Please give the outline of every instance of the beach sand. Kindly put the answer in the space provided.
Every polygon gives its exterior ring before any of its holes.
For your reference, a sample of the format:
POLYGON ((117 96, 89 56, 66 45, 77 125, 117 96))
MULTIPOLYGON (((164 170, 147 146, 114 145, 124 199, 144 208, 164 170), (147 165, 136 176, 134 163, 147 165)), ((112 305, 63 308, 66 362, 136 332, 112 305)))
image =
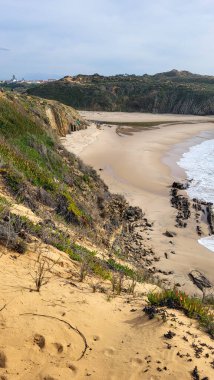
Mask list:
MULTIPOLYGON (((101 126, 97 133, 95 125, 90 126, 87 131, 76 132, 66 137, 66 148, 80 156, 84 162, 94 167, 109 187, 112 192, 123 194, 132 205, 141 207, 146 214, 147 218, 154 223, 152 230, 148 232, 149 243, 161 259, 156 265, 157 270, 174 272, 166 277, 171 284, 180 284, 182 288, 190 293, 199 292, 190 280, 188 275, 191 270, 200 270, 212 283, 213 279, 214 257, 213 253, 199 244, 194 217, 190 218, 187 228, 175 228, 175 222, 176 210, 171 207, 169 193, 173 180, 185 179, 185 173, 175 164, 184 151, 190 146, 199 143, 205 139, 214 138, 214 124, 208 122, 213 121, 213 117, 204 118, 195 116, 112 113, 82 112, 81 114, 91 120, 119 122, 145 121, 160 120, 179 120, 179 124, 161 126, 157 128, 142 131, 128 136, 124 135, 119 136, 116 132, 116 127, 101 126), (172 239, 163 235, 166 230, 174 231, 177 235, 172 239), (82 139, 84 134, 88 134, 91 128, 90 144, 86 144, 87 139, 82 139)), ((208 232, 205 224, 201 226, 205 236, 208 232)), ((164 279, 165 275, 160 273, 159 278, 164 279)))
POLYGON ((121 112, 110 112, 88 111, 80 111, 81 116, 87 120, 93 121, 108 122, 108 123, 113 122, 142 122, 171 121, 169 122, 175 121, 179 122, 190 121, 205 121, 214 120, 214 116, 183 115, 179 114, 161 114, 143 113, 133 112, 135 113, 121 112))

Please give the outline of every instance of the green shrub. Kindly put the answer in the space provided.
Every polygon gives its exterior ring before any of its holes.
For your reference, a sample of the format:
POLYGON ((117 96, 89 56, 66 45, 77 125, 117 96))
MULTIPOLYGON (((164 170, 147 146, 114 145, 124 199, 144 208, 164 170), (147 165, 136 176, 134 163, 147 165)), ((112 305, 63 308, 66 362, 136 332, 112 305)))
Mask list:
POLYGON ((111 259, 109 259, 108 262, 109 268, 116 271, 120 272, 129 277, 133 277, 135 274, 135 272, 127 266, 125 266, 115 262, 115 260, 111 259))
POLYGON ((0 216, 1 214, 1 213, 5 211, 5 210, 9 208, 10 204, 10 203, 5 197, 0 195, 0 216))
POLYGON ((93 260, 89 263, 89 267, 94 274, 100 277, 105 280, 110 280, 111 278, 111 272, 108 270, 107 269, 103 263, 94 261, 93 260))
POLYGON ((148 294, 148 300, 151 305, 163 307, 164 306, 171 308, 182 310, 189 317, 197 319, 199 322, 214 339, 214 314, 210 306, 204 304, 202 300, 196 297, 192 297, 188 296, 185 292, 180 291, 176 289, 170 290, 165 290, 161 292, 152 292, 148 294))

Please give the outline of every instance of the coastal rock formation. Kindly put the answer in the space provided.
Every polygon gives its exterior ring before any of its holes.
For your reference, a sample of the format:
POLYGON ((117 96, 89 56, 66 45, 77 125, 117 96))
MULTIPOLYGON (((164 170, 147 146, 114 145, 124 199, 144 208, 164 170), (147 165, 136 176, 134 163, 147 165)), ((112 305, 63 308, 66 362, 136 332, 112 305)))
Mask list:
POLYGON ((212 203, 208 203, 207 206, 206 210, 207 212, 207 221, 210 227, 210 230, 211 234, 214 234, 214 208, 212 203))
POLYGON ((195 221, 196 225, 195 228, 197 235, 201 237, 203 234, 201 223, 202 221, 207 222, 208 228, 208 234, 214 234, 214 219, 213 204, 210 202, 208 202, 194 198, 192 201, 183 193, 189 186, 188 182, 186 183, 173 182, 170 191, 170 200, 172 207, 178 210, 176 217, 176 222, 175 226, 181 228, 187 228, 187 223, 191 216, 194 211, 195 217, 195 221))
POLYGON ((52 102, 52 105, 49 101, 46 105, 45 110, 51 128, 57 131, 58 135, 63 136, 70 133, 81 129, 85 129, 86 128, 86 124, 82 119, 77 113, 75 110, 70 107, 65 106, 56 102, 52 102))
POLYGON ((130 206, 125 212, 124 217, 126 219, 130 222, 133 222, 138 220, 143 217, 143 215, 142 210, 138 207, 134 207, 130 206))
POLYGON ((171 189, 170 193, 171 197, 171 205, 178 210, 178 212, 176 216, 176 227, 185 228, 187 225, 187 220, 190 218, 191 214, 190 207, 190 203, 187 197, 182 194, 177 193, 180 190, 185 190, 187 187, 187 185, 182 183, 174 182, 171 189))

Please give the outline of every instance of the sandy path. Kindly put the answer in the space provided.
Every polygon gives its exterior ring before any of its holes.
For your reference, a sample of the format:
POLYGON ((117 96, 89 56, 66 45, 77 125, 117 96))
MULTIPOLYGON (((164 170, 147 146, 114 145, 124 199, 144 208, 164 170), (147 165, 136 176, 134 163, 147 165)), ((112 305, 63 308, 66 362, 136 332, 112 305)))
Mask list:
MULTIPOLYGON (((213 282, 214 257, 212 252, 198 244, 194 225, 191 219, 187 229, 175 229, 175 210, 170 206, 169 197, 169 187, 174 179, 185 177, 183 172, 175 163, 182 151, 187 150, 188 146, 198 143, 204 139, 214 137, 214 124, 205 122, 198 124, 181 124, 135 133, 131 136, 118 136, 115 132, 115 127, 102 127, 101 131, 92 142, 81 150, 81 141, 76 134, 76 147, 72 146, 71 151, 79 153, 81 158, 88 164, 92 165, 97 170, 101 169, 100 174, 109 187, 111 191, 123 194, 131 204, 140 206, 146 213, 150 220, 154 221, 154 229, 150 233, 149 238, 155 251, 159 253, 161 259, 157 266, 164 270, 176 272, 171 276, 171 282, 179 282, 182 286, 187 284, 187 290, 191 292, 195 291, 189 280, 188 273, 193 269, 201 270, 213 282), (162 235, 168 228, 176 231, 177 235, 173 240, 173 248, 169 243, 170 239, 162 235), (170 255, 172 248, 177 254, 170 255), (165 252, 168 252, 168 259, 165 258, 165 252)), ((113 120, 118 119, 118 113, 111 113, 107 118, 113 120)), ((72 141, 73 135, 67 137, 66 145, 69 150, 69 141, 72 141)), ((185 120, 186 116, 178 115, 178 120, 185 120)), ((133 121, 134 115, 129 113, 129 121, 133 121)), ((153 115, 157 121, 158 115, 153 115)), ((160 116, 165 120, 165 115, 160 116)))

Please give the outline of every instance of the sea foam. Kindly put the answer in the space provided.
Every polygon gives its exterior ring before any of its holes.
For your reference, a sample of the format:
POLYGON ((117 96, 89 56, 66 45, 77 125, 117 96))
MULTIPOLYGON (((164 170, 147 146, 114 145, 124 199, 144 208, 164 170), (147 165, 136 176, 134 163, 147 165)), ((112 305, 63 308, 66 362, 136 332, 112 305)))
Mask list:
MULTIPOLYGON (((179 166, 184 169, 190 182, 190 186, 187 190, 188 194, 191 198, 195 198, 209 202, 212 202, 214 205, 214 139, 205 141, 200 144, 191 147, 188 152, 184 153, 178 163, 179 166)), ((202 238, 198 242, 214 252, 214 235, 202 238)))

